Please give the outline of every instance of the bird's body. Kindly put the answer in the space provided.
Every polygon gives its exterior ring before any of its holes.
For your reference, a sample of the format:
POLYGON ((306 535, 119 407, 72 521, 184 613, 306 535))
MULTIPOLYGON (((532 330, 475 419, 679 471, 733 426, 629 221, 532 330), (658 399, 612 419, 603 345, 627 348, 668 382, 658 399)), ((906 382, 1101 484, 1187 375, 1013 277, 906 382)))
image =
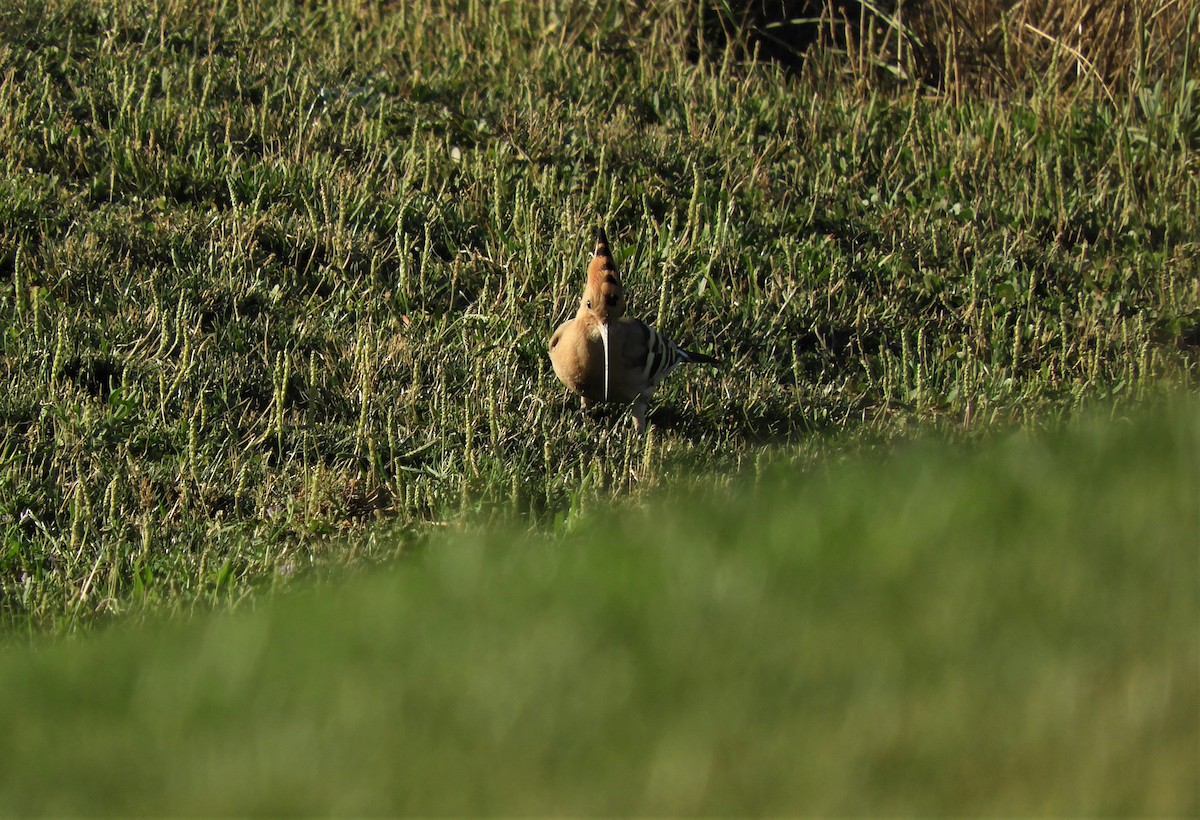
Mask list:
POLYGON ((679 364, 685 362, 718 363, 714 358, 684 350, 642 321, 624 315, 626 306, 624 293, 602 228, 588 272, 588 280, 576 317, 559 325, 550 340, 550 356, 555 373, 568 388, 581 396, 585 407, 597 402, 633 403, 635 426, 643 431, 650 398, 657 385, 679 364))

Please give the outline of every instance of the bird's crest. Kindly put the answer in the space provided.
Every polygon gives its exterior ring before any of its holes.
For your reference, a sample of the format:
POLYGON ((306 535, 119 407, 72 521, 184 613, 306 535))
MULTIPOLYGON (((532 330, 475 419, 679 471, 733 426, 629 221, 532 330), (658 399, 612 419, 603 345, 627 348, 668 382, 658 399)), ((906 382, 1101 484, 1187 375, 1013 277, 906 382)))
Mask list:
POLYGON ((587 298, 591 300, 591 308, 605 320, 618 318, 623 314, 624 308, 623 289, 604 229, 602 227, 597 229, 597 240, 594 252, 588 268, 587 298))
POLYGON ((588 270, 589 283, 598 281, 602 283, 609 274, 616 280, 616 265, 603 227, 597 229, 597 237, 595 249, 588 270))

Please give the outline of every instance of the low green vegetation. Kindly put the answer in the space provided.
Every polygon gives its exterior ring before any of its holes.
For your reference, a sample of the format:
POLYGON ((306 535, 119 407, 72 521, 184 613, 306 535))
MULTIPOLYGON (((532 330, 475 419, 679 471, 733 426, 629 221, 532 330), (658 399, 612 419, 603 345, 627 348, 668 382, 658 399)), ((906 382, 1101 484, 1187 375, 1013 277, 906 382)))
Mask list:
POLYGON ((0 7, 0 703, 0 814, 629 814, 1200 815, 1200 564, 1200 405, 1200 12, 1175 1, 1123 2, 858 4, 828 3, 821 25, 762 17, 768 5, 707 0, 351 3, 17 0, 0 7), (635 313, 726 366, 678 372, 660 393, 644 439, 619 408, 589 418, 551 375, 545 349, 550 330, 574 311, 597 223, 608 228, 635 313))
POLYGON ((516 536, 505 528, 445 538, 389 568, 333 587, 286 594, 232 614, 98 634, 0 653, 0 814, 289 814, 819 815, 1194 816, 1200 809, 1200 664, 1197 535, 1200 524, 1200 407, 1191 399, 1112 421, 1077 423, 1064 433, 1010 436, 969 450, 918 442, 887 458, 798 473, 777 468, 730 491, 713 483, 656 499, 654 510, 588 516, 566 537, 516 536))
POLYGON ((511 523, 553 533, 588 509, 698 474, 734 476, 779 460, 818 464, 830 450, 858 451, 926 429, 960 440, 1009 425, 1055 423, 1093 400, 1136 401, 1166 386, 1194 388, 1200 345, 1198 103, 1193 51, 1181 36, 1164 39, 1177 71, 1157 77, 1143 58, 1126 94, 1087 84, 1030 86, 1001 98, 838 74, 837 52, 806 73, 709 49, 688 4, 419 2, 297 5, 279 0, 219 4, 19 0, 0 9, 0 612, 5 629, 66 631, 113 614, 224 605, 308 572, 391 559, 447 522, 511 523), (544 348, 549 331, 572 312, 597 222, 613 237, 636 313, 728 365, 719 372, 679 373, 661 393, 650 436, 639 440, 619 413, 588 420, 550 374, 544 348))

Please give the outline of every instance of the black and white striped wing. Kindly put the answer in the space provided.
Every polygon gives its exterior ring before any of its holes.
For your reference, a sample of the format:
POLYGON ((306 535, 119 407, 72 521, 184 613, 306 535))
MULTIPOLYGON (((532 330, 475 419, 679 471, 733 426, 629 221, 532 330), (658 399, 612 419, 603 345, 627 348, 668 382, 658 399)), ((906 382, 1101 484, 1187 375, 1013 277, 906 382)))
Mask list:
POLYGON ((688 355, 671 340, 648 325, 639 322, 645 334, 645 345, 646 351, 644 361, 640 363, 642 382, 648 387, 655 387, 670 374, 679 363, 689 361, 688 355))

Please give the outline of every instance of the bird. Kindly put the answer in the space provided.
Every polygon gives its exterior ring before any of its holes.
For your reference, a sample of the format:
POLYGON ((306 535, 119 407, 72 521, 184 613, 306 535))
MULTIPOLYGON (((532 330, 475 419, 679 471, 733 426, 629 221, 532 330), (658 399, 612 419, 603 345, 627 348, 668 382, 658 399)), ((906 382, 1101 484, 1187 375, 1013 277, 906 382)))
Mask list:
POLYGON ((685 349, 641 320, 626 315, 626 297, 604 229, 599 227, 596 244, 587 272, 587 281, 575 317, 559 325, 550 338, 549 354, 555 374, 566 387, 580 395, 585 411, 598 402, 631 403, 636 432, 644 434, 650 398, 660 383, 681 363, 699 363, 720 366, 716 358, 685 349))

